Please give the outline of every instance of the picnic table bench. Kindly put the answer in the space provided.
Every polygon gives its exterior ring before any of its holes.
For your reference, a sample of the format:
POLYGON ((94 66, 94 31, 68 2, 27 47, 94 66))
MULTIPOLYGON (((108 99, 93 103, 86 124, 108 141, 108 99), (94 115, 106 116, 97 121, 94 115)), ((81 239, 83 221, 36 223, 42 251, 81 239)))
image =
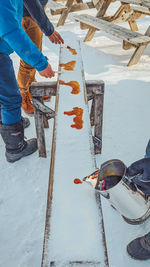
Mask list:
POLYGON ((91 16, 83 14, 84 15, 74 15, 74 20, 79 21, 82 29, 88 28, 89 29, 84 41, 91 41, 94 35, 97 30, 102 30, 123 40, 123 49, 136 48, 127 65, 128 66, 132 65, 137 64, 145 49, 150 42, 150 26, 147 30, 144 35, 136 31, 138 30, 136 23, 136 19, 144 15, 150 14, 150 2, 144 1, 147 3, 137 0, 124 0, 120 1, 121 5, 117 11, 114 16, 106 16, 106 11, 108 7, 112 1, 110 0, 105 0, 102 4, 101 8, 97 13, 96 17, 91 16), (130 26, 131 30, 115 24, 115 23, 122 22, 124 21, 128 21, 130 26), (137 7, 132 7, 128 4, 135 4, 136 2, 137 7), (142 10, 140 9, 142 5, 142 10), (140 3, 140 6, 137 5, 140 3))

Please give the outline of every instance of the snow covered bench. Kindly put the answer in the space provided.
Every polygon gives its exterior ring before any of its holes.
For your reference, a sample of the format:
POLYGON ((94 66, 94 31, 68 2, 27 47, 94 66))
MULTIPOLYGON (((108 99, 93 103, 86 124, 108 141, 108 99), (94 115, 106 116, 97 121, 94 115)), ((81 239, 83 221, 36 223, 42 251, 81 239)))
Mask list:
POLYGON ((150 32, 150 26, 144 35, 138 32, 135 32, 123 27, 114 24, 103 19, 84 14, 82 15, 75 15, 74 18, 75 20, 85 24, 90 28, 86 36, 84 41, 91 41, 93 37, 96 30, 102 30, 112 35, 130 43, 136 48, 135 51, 132 56, 127 65, 127 66, 131 66, 132 65, 137 64, 145 49, 150 42, 150 36, 149 38, 150 32))

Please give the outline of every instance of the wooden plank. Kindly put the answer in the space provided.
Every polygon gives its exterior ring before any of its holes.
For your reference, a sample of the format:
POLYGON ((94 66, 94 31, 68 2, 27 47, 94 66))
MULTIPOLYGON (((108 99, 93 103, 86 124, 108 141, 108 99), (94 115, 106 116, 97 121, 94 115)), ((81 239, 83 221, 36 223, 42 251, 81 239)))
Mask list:
POLYGON ((34 96, 36 97, 41 96, 56 96, 56 94, 57 82, 55 81, 51 82, 34 82, 31 84, 30 91, 33 97, 34 96))
MULTIPOLYGON (((53 135, 52 140, 51 159, 50 165, 49 182, 48 186, 47 203, 46 214, 45 225, 44 238, 43 245, 43 249, 42 258, 41 267, 49 267, 49 262, 47 262, 47 257, 48 257, 46 249, 47 249, 47 245, 50 234, 51 227, 50 223, 51 213, 51 208, 53 196, 53 192, 54 174, 55 154, 56 148, 56 115, 54 118, 53 135)), ((58 110, 58 106, 59 96, 58 91, 59 85, 57 85, 56 97, 55 106, 55 114, 57 114, 58 110)), ((59 71, 61 71, 60 65, 59 67, 59 71)), ((60 47, 60 51, 61 53, 61 49, 60 47)))
MULTIPOLYGON (((105 14, 107 9, 108 9, 109 5, 111 4, 112 0, 102 0, 101 3, 101 5, 97 13, 96 17, 104 17, 105 14)), ((91 41, 94 36, 94 35, 96 31, 97 30, 93 28, 89 28, 88 32, 84 40, 84 42, 89 41, 91 41)))
POLYGON ((95 192, 91 190, 90 202, 89 199, 89 192, 84 186, 77 188, 73 181, 74 177, 84 177, 84 172, 91 173, 96 168, 93 150, 92 136, 87 104, 87 99, 81 55, 80 47, 77 42, 75 46, 78 55, 72 56, 65 47, 61 47, 60 59, 60 63, 64 63, 72 60, 76 60, 75 71, 66 71, 58 77, 62 80, 70 80, 78 81, 80 86, 80 93, 76 95, 72 95, 68 87, 58 84, 56 100, 56 114, 53 132, 52 151, 50 173, 47 206, 47 211, 45 227, 44 244, 43 250, 42 267, 59 266, 60 263, 66 267, 68 263, 72 266, 92 266, 99 267, 108 266, 107 253, 104 244, 104 234, 103 223, 100 199, 95 199, 95 192), (83 127, 79 130, 69 127, 73 119, 68 117, 64 118, 64 111, 70 110, 74 107, 78 107, 83 108, 83 127), (92 240, 88 240, 89 236, 89 226, 86 222, 90 222, 90 229, 92 229, 92 240), (81 214, 78 209, 79 205, 80 205, 81 214))
POLYGON ((104 93, 100 93, 99 90, 96 91, 98 91, 95 95, 94 100, 95 107, 94 112, 95 113, 94 116, 94 121, 95 119, 94 126, 95 124, 94 135, 95 137, 101 141, 99 142, 101 142, 99 147, 95 146, 95 154, 97 154, 101 153, 102 147, 102 132, 103 116, 103 107, 104 97, 104 93))
POLYGON ((120 0, 120 2, 125 3, 139 5, 145 7, 150 8, 150 1, 148 0, 120 0))
MULTIPOLYGON (((79 11, 89 9, 94 8, 94 6, 92 2, 86 2, 88 3, 83 3, 73 4, 69 12, 70 13, 79 11)), ((57 10, 53 12, 52 11, 52 15, 55 15, 62 14, 62 10, 57 10)))
POLYGON ((94 28, 96 29, 94 30, 104 30, 104 31, 117 37, 127 41, 135 45, 150 43, 150 37, 143 35, 137 32, 133 32, 130 30, 117 25, 115 25, 102 19, 96 18, 89 15, 83 14, 85 15, 76 15, 74 16, 75 20, 80 21, 94 28))
MULTIPOLYGON (((35 107, 34 112, 35 124, 37 137, 37 141, 38 147, 39 157, 44 157, 45 159, 46 155, 46 150, 45 141, 44 128, 44 124, 43 115, 41 111, 35 107)), ((42 101, 42 97, 40 97, 36 98, 40 101, 42 101)), ((33 104, 34 106, 34 102, 35 98, 32 98, 33 104)))
MULTIPOLYGON (((141 45, 138 47, 136 49, 129 62, 127 66, 129 66, 137 64, 144 51, 147 46, 147 44, 143 45, 141 45)), ((150 25, 145 34, 146 36, 150 36, 150 25)))
POLYGON ((74 0, 67 0, 66 5, 67 9, 63 10, 61 15, 57 24, 57 27, 60 26, 64 25, 66 19, 70 11, 73 4, 74 0))
MULTIPOLYGON (((71 261, 73 262, 69 261, 71 262, 66 262, 63 264, 62 262, 61 267, 82 267, 80 266, 87 267, 95 267, 99 266, 99 267, 101 266, 101 262, 97 261, 93 262, 94 261, 90 262, 92 261, 71 261)), ((55 261, 51 262, 50 263, 50 267, 58 267, 60 263, 58 262, 53 262, 55 261)))
POLYGON ((96 28, 95 30, 92 26, 91 28, 89 28, 88 32, 84 40, 84 42, 91 41, 93 38, 96 31, 96 28))
POLYGON ((150 10, 147 8, 140 6, 142 7, 136 6, 131 6, 132 10, 134 10, 135 11, 146 15, 150 15, 150 10))
POLYGON ((57 2, 55 2, 51 0, 49 0, 46 6, 51 9, 51 10, 56 11, 60 10, 61 11, 65 9, 67 9, 67 7, 57 2))
POLYGON ((103 17, 106 13, 107 10, 109 6, 112 2, 112 0, 103 0, 102 4, 100 8, 97 13, 96 17, 103 17))
POLYGON ((34 98, 34 107, 35 107, 41 111, 43 112, 41 113, 48 113, 51 117, 52 118, 56 117, 55 116, 55 114, 53 110, 42 103, 38 100, 39 99, 34 98))

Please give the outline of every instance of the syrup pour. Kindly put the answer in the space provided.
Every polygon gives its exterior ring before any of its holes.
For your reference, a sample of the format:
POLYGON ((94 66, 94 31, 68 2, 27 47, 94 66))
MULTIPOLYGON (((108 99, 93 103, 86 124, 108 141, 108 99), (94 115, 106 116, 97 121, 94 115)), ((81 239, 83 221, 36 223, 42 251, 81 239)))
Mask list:
POLYGON ((83 128, 83 122, 82 118, 83 114, 83 110, 82 108, 74 107, 72 111, 64 112, 64 114, 70 116, 74 115, 76 116, 73 120, 75 124, 72 124, 71 126, 72 128, 81 129, 83 128))
POLYGON ((77 184, 82 184, 83 183, 80 179, 76 178, 75 180, 74 178, 74 183, 77 184))
POLYGON ((80 92, 80 86, 78 82, 76 81, 71 81, 67 83, 66 83, 62 80, 60 80, 59 83, 63 85, 67 85, 71 87, 72 87, 71 95, 72 94, 79 94, 80 92))
POLYGON ((76 50, 72 48, 69 46, 65 47, 73 54, 71 55, 76 55, 77 54, 76 50))
POLYGON ((73 71, 76 63, 76 61, 69 61, 71 62, 64 63, 60 63, 59 66, 64 68, 64 70, 73 71))

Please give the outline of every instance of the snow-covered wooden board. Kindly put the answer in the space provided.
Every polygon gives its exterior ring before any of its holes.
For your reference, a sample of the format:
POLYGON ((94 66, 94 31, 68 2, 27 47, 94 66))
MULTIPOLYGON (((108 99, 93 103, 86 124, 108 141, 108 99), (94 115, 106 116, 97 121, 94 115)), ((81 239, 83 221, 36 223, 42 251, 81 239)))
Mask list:
MULTIPOLYGON (((42 267, 55 266, 76 267, 80 266, 89 267, 101 267, 108 266, 107 257, 104 241, 103 221, 100 204, 100 200, 93 189, 87 184, 74 184, 74 178, 81 178, 92 172, 96 169, 91 130, 87 101, 85 86, 84 74, 79 43, 74 41, 73 45, 76 50, 77 54, 73 55, 65 46, 61 47, 60 52, 60 63, 66 63, 71 61, 75 61, 75 67, 73 71, 64 70, 63 66, 58 68, 63 72, 59 77, 56 100, 56 113, 54 125, 52 150, 50 172, 48 198, 43 252, 42 267), (83 108, 83 128, 80 129, 72 128, 73 120, 74 116, 68 116, 63 113, 66 111, 71 111, 75 107, 83 108), (80 86, 80 94, 71 94, 72 88, 69 86, 59 84, 61 79, 66 83, 73 81, 77 81, 80 86)), ((69 45, 71 46, 71 40, 68 40, 69 45)))

